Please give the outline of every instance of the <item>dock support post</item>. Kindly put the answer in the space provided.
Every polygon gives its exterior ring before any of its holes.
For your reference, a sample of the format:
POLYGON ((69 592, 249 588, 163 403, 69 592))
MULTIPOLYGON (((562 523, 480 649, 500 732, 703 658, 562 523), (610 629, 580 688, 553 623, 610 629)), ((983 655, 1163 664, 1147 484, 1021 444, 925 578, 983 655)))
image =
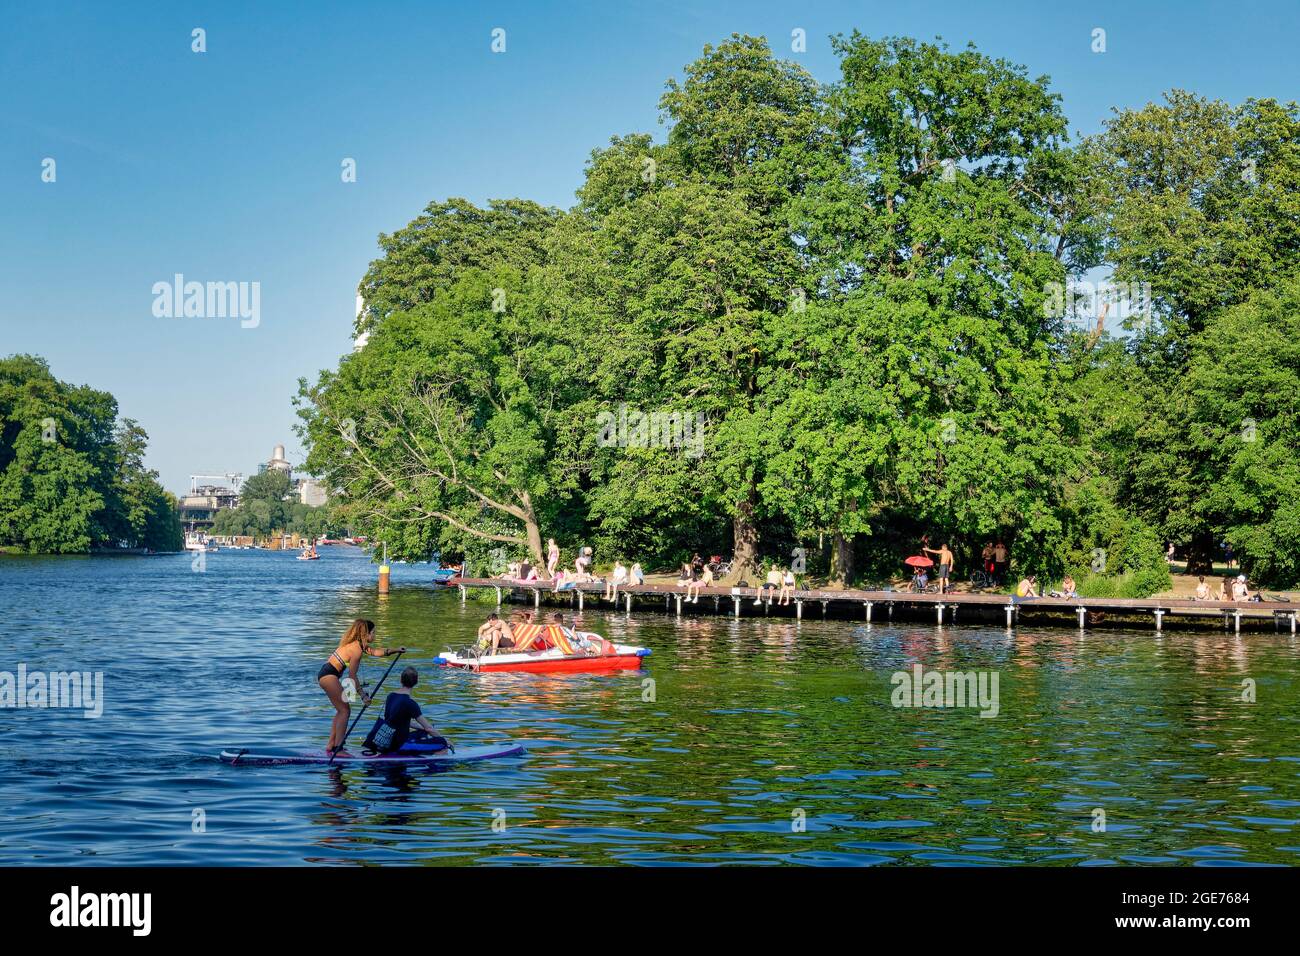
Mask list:
POLYGON ((892 617, 894 608, 894 602, 888 602, 888 618, 892 621, 892 617))
POLYGON ((1162 631, 1162 621, 1163 615, 1166 613, 1163 609, 1157 608, 1154 610, 1157 633, 1162 631))
POLYGON ((873 602, 869 601, 865 601, 865 618, 867 622, 871 622, 872 618, 872 612, 873 602))
POLYGON ((502 603, 502 590, 500 586, 495 587, 496 595, 496 601, 497 607, 500 607, 502 603))
POLYGON ((581 614, 584 604, 584 593, 581 589, 577 590, 578 608, 579 613, 581 614))
POLYGON ((632 609, 632 594, 629 592, 625 594, 625 600, 626 612, 631 615, 632 609))
POLYGON ((821 602, 823 618, 826 618, 828 609, 828 600, 822 600, 821 602))
POLYGON ((720 610, 720 596, 714 594, 715 608, 715 614, 720 610))
POLYGON ((665 609, 668 610, 670 606, 671 602, 671 595, 666 593, 665 596, 665 609))
POLYGON ((936 605, 937 615, 937 621, 938 625, 942 626, 943 622, 943 616, 944 606, 941 602, 936 605))
POLYGON ((467 588, 462 585, 458 585, 458 589, 460 594, 461 603, 463 604, 466 603, 467 593, 467 588))
POLYGON ((540 589, 532 589, 533 592, 535 609, 540 609, 540 589))
POLYGON ((1297 616, 1296 612, 1290 612, 1290 619, 1291 633, 1296 635, 1297 631, 1297 616))
POLYGON ((802 600, 796 600, 795 604, 796 606, 796 618, 802 620, 802 600))
POLYGON ((1240 627, 1242 614, 1240 609, 1236 609, 1234 612, 1234 633, 1240 633, 1240 627))
POLYGON ((675 595, 676 599, 676 616, 680 617, 682 612, 682 597, 680 593, 675 595))
POLYGON ((1011 630, 1013 626, 1013 617, 1015 609, 1014 604, 1009 603, 1006 607, 1006 625, 1008 630, 1011 630))
POLYGON ((734 615, 738 618, 740 616, 741 604, 741 598, 738 596, 733 596, 734 611, 734 615))
POLYGON ((1081 630, 1085 629, 1086 613, 1086 609, 1083 605, 1076 608, 1078 616, 1078 625, 1081 630))

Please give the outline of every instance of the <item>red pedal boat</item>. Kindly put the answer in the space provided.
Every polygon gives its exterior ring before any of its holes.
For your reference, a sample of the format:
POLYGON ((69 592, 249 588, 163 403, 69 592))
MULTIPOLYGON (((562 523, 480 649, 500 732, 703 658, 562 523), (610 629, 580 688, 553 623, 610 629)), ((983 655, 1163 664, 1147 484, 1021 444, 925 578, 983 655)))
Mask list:
POLYGON ((585 672, 634 669, 640 668, 644 658, 651 654, 650 649, 612 643, 592 633, 571 631, 552 625, 526 625, 516 629, 516 636, 531 645, 540 644, 544 646, 495 654, 481 653, 474 649, 459 652, 446 651, 433 661, 439 665, 484 672, 515 671, 543 673, 585 672))

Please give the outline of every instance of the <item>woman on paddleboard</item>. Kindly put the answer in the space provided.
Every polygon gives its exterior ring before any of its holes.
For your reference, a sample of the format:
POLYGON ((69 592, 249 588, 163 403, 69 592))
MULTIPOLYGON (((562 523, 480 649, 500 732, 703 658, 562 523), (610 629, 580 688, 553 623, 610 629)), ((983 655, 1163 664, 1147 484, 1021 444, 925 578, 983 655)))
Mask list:
POLYGON ((345 697, 342 683, 344 672, 348 672, 364 703, 369 703, 369 697, 361 686, 359 675, 359 668, 362 656, 386 657, 404 650, 400 648, 391 650, 371 647, 375 626, 372 620, 356 619, 341 640, 339 646, 329 657, 318 673, 318 683, 325 692, 336 711, 332 721, 327 753, 332 754, 344 746, 350 714, 350 704, 345 697))

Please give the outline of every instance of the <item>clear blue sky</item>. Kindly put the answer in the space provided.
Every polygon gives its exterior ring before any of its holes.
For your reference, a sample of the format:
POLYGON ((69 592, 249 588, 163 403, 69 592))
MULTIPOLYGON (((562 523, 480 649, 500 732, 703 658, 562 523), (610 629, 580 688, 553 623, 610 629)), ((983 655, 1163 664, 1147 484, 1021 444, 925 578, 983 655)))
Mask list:
POLYGON ((254 471, 280 441, 301 461, 290 401, 298 376, 313 376, 349 349, 356 285, 376 251, 376 235, 402 227, 433 199, 521 197, 568 207, 590 151, 615 134, 648 130, 662 136, 656 105, 664 83, 710 43, 736 32, 761 34, 824 81, 837 74, 826 36, 855 28, 869 35, 941 36, 956 48, 966 42, 1050 76, 1075 130, 1094 132, 1113 107, 1140 106, 1176 86, 1236 103, 1249 96, 1298 97, 1300 4, 1288 2, 1097 2, 1069 4, 929 0, 923 3, 712 2, 424 2, 3 3, 0 7, 0 355, 26 351, 46 357, 58 378, 110 390, 151 435, 149 462, 173 491, 186 488, 190 472, 254 471), (260 282, 260 327, 243 330, 236 319, 155 318, 152 285, 179 273, 193 280, 260 282), (789 54, 791 30, 807 31, 808 52, 789 54), (355 157, 359 182, 342 184, 340 162, 355 157), (1107 53, 1090 52, 1093 27, 1107 30, 1107 53), (190 52, 194 27, 207 29, 207 53, 190 52), (491 53, 491 30, 506 29, 506 53, 491 53), (45 157, 57 161, 57 183, 40 182, 45 157))

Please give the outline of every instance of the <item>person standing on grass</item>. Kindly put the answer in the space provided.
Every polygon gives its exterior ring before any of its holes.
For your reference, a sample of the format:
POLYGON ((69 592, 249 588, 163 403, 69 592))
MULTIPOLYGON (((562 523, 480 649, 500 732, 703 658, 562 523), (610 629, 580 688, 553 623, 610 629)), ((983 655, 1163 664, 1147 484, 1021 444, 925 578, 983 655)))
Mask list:
POLYGON ((994 547, 993 551, 994 565, 994 573, 996 581, 999 585, 1004 581, 1009 563, 1009 553, 1007 548, 1003 542, 999 540, 994 547))
POLYGON ((940 549, 933 549, 925 546, 921 550, 938 556, 937 576, 941 595, 947 593, 949 588, 949 575, 954 562, 953 555, 946 543, 941 545, 940 549))

